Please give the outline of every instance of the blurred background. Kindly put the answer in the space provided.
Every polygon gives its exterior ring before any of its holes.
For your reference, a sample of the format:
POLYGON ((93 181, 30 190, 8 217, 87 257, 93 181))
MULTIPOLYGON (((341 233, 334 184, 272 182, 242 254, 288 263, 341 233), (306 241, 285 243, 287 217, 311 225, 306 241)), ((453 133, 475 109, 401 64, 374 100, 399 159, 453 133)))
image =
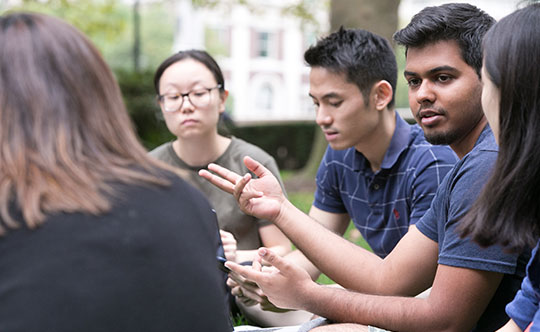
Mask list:
MULTIPOLYGON (((194 48, 205 49, 217 59, 225 75, 226 88, 230 93, 222 130, 260 146, 274 156, 282 170, 293 172, 300 178, 307 178, 310 185, 327 144, 314 123, 314 108, 308 94, 308 69, 303 61, 303 52, 319 38, 342 26, 363 28, 379 34, 389 39, 396 30, 409 22, 411 16, 426 6, 442 4, 449 1, 427 0, 98 0, 94 1, 74 0, 0 0, 0 11, 27 10, 47 13, 63 18, 81 29, 98 47, 114 71, 122 89, 127 106, 142 142, 149 150, 173 138, 162 121, 153 88, 153 72, 162 60, 178 50, 194 48)), ((483 9, 498 19, 531 0, 470 0, 453 2, 469 2, 483 9)), ((407 103, 407 88, 400 73, 397 92, 397 107, 402 116, 412 121, 407 103)), ((404 52, 397 47, 396 54, 401 73, 404 64, 404 52)))

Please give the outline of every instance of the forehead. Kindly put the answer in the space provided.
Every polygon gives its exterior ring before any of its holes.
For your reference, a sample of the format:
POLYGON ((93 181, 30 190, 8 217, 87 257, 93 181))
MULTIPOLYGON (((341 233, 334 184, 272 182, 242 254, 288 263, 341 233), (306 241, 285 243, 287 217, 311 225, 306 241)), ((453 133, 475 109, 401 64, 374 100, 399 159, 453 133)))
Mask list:
POLYGON ((215 83, 215 79, 211 71, 202 63, 194 59, 188 58, 176 62, 171 65, 164 71, 160 80, 160 87, 168 84, 183 85, 191 86, 200 83, 215 83))
POLYGON ((412 47, 407 50, 405 72, 413 73, 422 76, 427 75, 432 70, 436 68, 450 67, 460 71, 473 70, 463 59, 461 54, 461 50, 457 42, 453 40, 448 41, 440 41, 427 44, 421 47, 412 47))
POLYGON ((309 92, 312 97, 321 98, 331 94, 338 95, 345 95, 357 93, 360 94, 360 90, 358 89, 357 85, 348 81, 345 73, 337 73, 322 67, 312 67, 309 76, 310 86, 310 90, 309 92))

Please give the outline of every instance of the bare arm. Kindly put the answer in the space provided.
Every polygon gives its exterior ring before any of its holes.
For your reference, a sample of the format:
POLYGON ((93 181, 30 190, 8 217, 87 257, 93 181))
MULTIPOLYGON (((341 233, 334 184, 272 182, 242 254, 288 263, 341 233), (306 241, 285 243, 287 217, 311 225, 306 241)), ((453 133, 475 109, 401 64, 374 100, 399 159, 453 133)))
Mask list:
MULTIPOLYGON (((216 165, 209 165, 209 169, 216 172, 217 176, 202 170, 201 175, 218 187, 235 195, 242 210, 246 213, 274 222, 285 234, 318 269, 344 287, 368 293, 384 294, 415 295, 429 286, 433 280, 437 256, 437 245, 418 232, 409 232, 405 237, 411 239, 399 244, 401 254, 397 255, 394 250, 385 262, 374 254, 347 241, 295 207, 285 198, 275 177, 259 163, 250 158, 244 158, 247 167, 259 177, 252 180, 250 175, 241 176, 216 165), (419 250, 419 241, 426 249, 419 250), (355 258, 351 265, 351 257, 355 258), (417 236, 412 238, 410 233, 417 236)), ((334 228, 340 232, 344 231, 344 220, 349 219, 343 215, 331 215, 313 207, 309 214, 334 228)))
MULTIPOLYGON (((309 216, 330 231, 341 237, 346 231, 350 221, 350 218, 348 214, 340 214, 332 213, 321 210, 314 206, 312 206, 309 212, 309 216)), ((320 276, 320 271, 304 254, 301 250, 296 250, 285 256, 290 261, 304 268, 309 274, 314 281, 320 276)), ((304 249, 309 251, 311 249, 304 249)))
POLYGON ((276 253, 281 256, 288 254, 292 250, 292 246, 290 240, 274 225, 267 225, 259 228, 259 235, 261 239, 263 246, 269 248, 276 253))
POLYGON ((228 263, 229 267, 248 278, 256 281, 273 303, 279 306, 298 309, 303 309, 336 321, 378 326, 386 329, 404 331, 466 331, 472 328, 484 310, 499 285, 502 275, 497 273, 439 265, 430 296, 426 299, 406 297, 367 295, 351 291, 318 285, 312 281, 304 270, 262 248, 259 253, 263 259, 277 268, 271 272, 262 272, 228 263))

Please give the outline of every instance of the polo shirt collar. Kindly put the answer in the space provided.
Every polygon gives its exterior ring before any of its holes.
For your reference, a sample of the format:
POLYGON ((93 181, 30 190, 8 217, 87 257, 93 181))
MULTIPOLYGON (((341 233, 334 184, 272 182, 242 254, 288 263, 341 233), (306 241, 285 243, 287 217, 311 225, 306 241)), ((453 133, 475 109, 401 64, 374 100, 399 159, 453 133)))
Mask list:
POLYGON ((394 112, 396 119, 396 127, 389 146, 385 154, 383 161, 381 165, 381 169, 389 169, 393 167, 397 162, 399 157, 404 150, 406 150, 409 145, 411 127, 406 121, 401 118, 397 112, 394 112))
MULTIPOLYGON (((411 126, 406 121, 401 118, 397 112, 394 112, 396 119, 396 126, 389 146, 386 152, 381 165, 381 169, 389 169, 393 167, 401 154, 409 145, 411 126)), ((356 158, 354 158, 353 165, 354 170, 359 171, 363 169, 369 168, 367 161, 364 156, 353 148, 356 158)))

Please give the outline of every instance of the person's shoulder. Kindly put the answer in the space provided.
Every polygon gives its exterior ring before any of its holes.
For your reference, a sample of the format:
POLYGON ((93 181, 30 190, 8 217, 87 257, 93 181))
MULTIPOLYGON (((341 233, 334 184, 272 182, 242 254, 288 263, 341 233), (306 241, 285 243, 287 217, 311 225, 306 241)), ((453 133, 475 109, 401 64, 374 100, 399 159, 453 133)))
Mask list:
POLYGON ((160 145, 153 149, 148 152, 150 156, 157 158, 157 159, 161 159, 160 157, 164 156, 169 154, 169 150, 171 146, 172 142, 167 142, 165 143, 160 145))
POLYGON ((498 146, 496 142, 492 132, 489 127, 482 132, 473 148, 470 152, 466 154, 462 160, 464 164, 480 165, 484 164, 484 169, 496 160, 498 153, 498 146))

